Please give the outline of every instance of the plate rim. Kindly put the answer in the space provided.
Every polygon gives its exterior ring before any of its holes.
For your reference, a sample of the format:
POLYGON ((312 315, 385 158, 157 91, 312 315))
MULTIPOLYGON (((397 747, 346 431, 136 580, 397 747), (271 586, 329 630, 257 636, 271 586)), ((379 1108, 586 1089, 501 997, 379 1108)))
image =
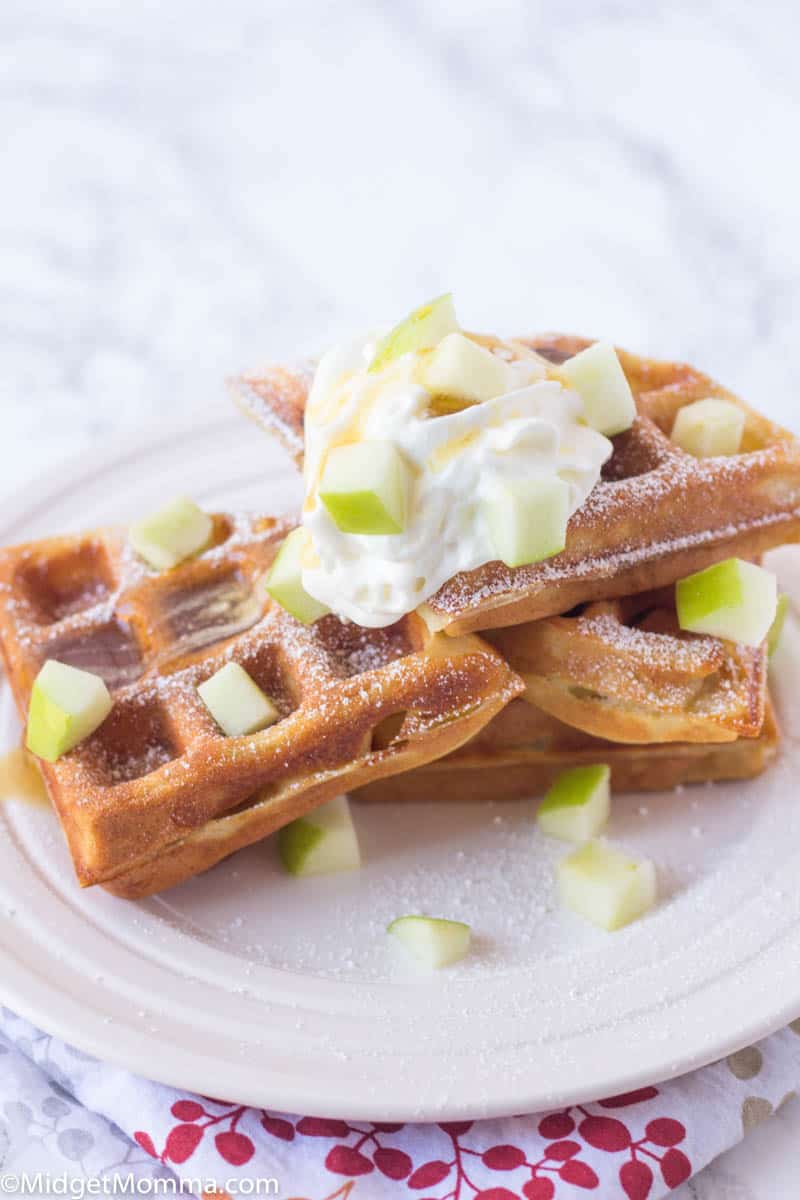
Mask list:
MULTIPOLYGON (((392 1094, 360 1096, 333 1080, 322 1094, 311 1095, 307 1078, 292 1079, 275 1076, 258 1082, 246 1065, 222 1058, 212 1070, 211 1059, 185 1054, 129 1026, 123 1041, 119 1024, 90 1026, 63 1015, 75 1007, 52 977, 40 978, 15 958, 16 974, 5 970, 0 977, 0 1001, 21 1016, 86 1053, 163 1084, 180 1089, 217 1094, 220 1071, 227 1069, 236 1100, 260 1107, 355 1119, 412 1121, 496 1117, 572 1104, 668 1080, 729 1054, 781 1028, 800 1013, 800 962, 793 978, 794 999, 783 999, 724 1039, 708 1040, 704 1047, 664 1054, 662 1067, 636 1066, 630 1058, 626 1069, 619 1068, 605 1088, 599 1087, 595 1077, 583 1088, 544 1088, 532 1068, 528 1084, 512 1086, 509 1081, 490 1095, 449 1097, 429 1106, 412 1105, 406 1095, 392 1094)), ((0 544, 9 544, 7 534, 38 516, 66 488, 78 489, 88 476, 106 472, 128 459, 137 460, 173 434, 207 438, 215 429, 230 428, 241 418, 219 406, 200 410, 190 426, 185 419, 153 423, 131 438, 128 434, 103 439, 92 449, 72 453, 48 472, 46 481, 29 481, 7 498, 0 534, 0 544)), ((4 932, 21 926, 3 914, 4 932)), ((800 948, 800 930, 795 944, 800 948)))

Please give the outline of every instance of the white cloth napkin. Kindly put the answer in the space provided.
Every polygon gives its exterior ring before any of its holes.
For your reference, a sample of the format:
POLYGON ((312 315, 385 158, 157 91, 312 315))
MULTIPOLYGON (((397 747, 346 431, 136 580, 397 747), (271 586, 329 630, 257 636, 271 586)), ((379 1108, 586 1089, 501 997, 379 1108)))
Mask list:
POLYGON ((319 1119, 249 1108, 221 1098, 204 1098, 156 1084, 86 1056, 3 1009, 0 1019, 0 1179, 35 1170, 46 1149, 49 1168, 88 1179, 125 1175, 144 1181, 177 1177, 196 1192, 220 1190, 234 1194, 244 1181, 265 1180, 260 1194, 295 1200, 408 1200, 558 1200, 575 1197, 644 1200, 661 1198, 737 1141, 790 1097, 800 1078, 800 1022, 747 1049, 672 1082, 556 1112, 495 1120, 422 1126, 319 1119))

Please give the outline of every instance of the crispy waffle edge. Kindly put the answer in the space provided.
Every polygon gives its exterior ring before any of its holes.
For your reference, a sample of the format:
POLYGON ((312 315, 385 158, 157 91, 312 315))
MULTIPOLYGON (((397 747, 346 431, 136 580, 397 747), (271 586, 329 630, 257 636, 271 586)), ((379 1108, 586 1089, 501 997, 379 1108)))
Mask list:
MULTIPOLYGON (((566 550, 539 564, 513 569, 496 562, 453 577, 429 601, 427 618, 432 626, 454 635, 510 626, 568 611, 580 603, 623 596, 660 587, 732 555, 753 559, 776 545, 800 540, 800 440, 747 405, 702 372, 686 364, 649 359, 621 350, 617 351, 636 398, 638 414, 632 430, 613 439, 615 451, 601 481, 570 522, 566 550), (697 460, 679 450, 666 436, 681 405, 709 396, 723 397, 745 409, 745 451, 725 458, 697 460)), ((310 372, 273 368, 232 381, 232 391, 242 409, 282 438, 298 464, 302 463, 303 415, 310 372)), ((556 365, 591 344, 591 340, 557 333, 508 341, 538 352, 556 365)), ((481 337, 486 346, 498 340, 481 337)))
MULTIPOLYGON (((625 745, 578 734, 552 718, 549 723, 555 734, 547 747, 539 744, 492 745, 492 723, 477 739, 446 758, 406 774, 382 780, 359 789, 354 798, 371 802, 427 802, 452 800, 483 803, 531 799, 542 795, 562 770, 602 762, 610 764, 612 789, 615 794, 644 791, 665 793, 663 799, 668 804, 670 791, 680 786, 756 778, 774 761, 780 745, 780 731, 773 707, 768 698, 764 726, 758 738, 721 743, 668 743, 645 745, 625 745)), ((506 712, 529 702, 515 699, 506 712)))
POLYGON ((289 525, 269 517, 246 522, 218 514, 214 542, 208 552, 169 572, 149 573, 131 555, 123 536, 108 530, 26 544, 0 552, 0 649, 19 712, 24 720, 33 680, 46 657, 66 657, 83 637, 121 625, 141 656, 141 677, 112 686, 116 710, 92 737, 56 763, 41 766, 68 841, 79 880, 84 887, 100 883, 122 896, 143 896, 178 883, 350 787, 450 752, 472 736, 522 689, 522 683, 493 648, 473 637, 458 643, 430 634, 413 615, 389 631, 360 632, 329 617, 310 629, 299 625, 256 588, 256 581, 271 560, 289 525), (196 684, 232 658, 274 683, 282 720, 258 735, 224 739, 196 697, 196 684), (171 592, 183 598, 231 577, 250 597, 259 594, 260 609, 248 626, 206 646, 176 648, 163 633, 171 592), (117 780, 109 757, 156 728, 174 752, 163 760, 142 758, 147 769, 117 780), (403 726, 384 744, 375 740, 385 722, 402 710, 403 726), (84 576, 87 603, 68 591, 84 576))

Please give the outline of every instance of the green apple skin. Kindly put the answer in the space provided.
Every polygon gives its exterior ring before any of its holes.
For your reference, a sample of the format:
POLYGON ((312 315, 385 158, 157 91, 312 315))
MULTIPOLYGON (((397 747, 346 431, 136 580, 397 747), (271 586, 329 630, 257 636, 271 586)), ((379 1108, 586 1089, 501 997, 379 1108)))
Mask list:
POLYGON ((361 864, 359 844, 346 796, 339 796, 279 830, 277 837, 278 853, 286 872, 299 877, 336 873, 358 869, 361 864))
POLYGON ((566 361, 559 369, 559 375, 563 382, 579 394, 583 402, 585 417, 588 425, 609 438, 631 427, 636 416, 636 408, 632 392, 618 359, 615 349, 609 343, 597 342, 566 361))
POLYGON ((387 932, 401 941, 420 963, 429 969, 437 969, 463 959, 469 951, 471 942, 471 928, 467 924, 442 918, 409 915, 395 919, 387 928, 387 932))
POLYGON ((197 688, 198 693, 213 718, 227 736, 232 737, 247 735, 260 731, 275 723, 279 718, 278 709, 240 664, 230 661, 197 688))
POLYGON ((635 860, 600 839, 584 844, 557 865, 557 879, 560 896, 564 906, 601 928, 610 932, 619 929, 635 920, 655 905, 657 892, 655 867, 650 860, 635 860))
POLYGON ((105 683, 99 676, 53 660, 48 660, 41 669, 34 683, 29 709, 26 736, 26 747, 36 756, 49 762, 54 762, 92 734, 106 719, 112 709, 112 701, 105 683))
POLYGON ((755 647, 764 641, 775 619, 777 608, 777 583, 774 575, 760 567, 737 558, 731 558, 687 577, 677 582, 675 595, 679 626, 686 631, 719 637, 755 647))
POLYGON ((378 344, 367 371, 374 373, 381 370, 401 355, 434 348, 447 334, 459 331, 459 325, 456 317, 451 293, 446 293, 416 309, 395 326, 378 344))
POLYGON ((306 531, 301 527, 292 531, 283 542, 273 563, 263 580, 263 587, 276 603, 303 624, 310 625, 330 612, 329 608, 305 592, 302 582, 302 558, 308 540, 306 531))
POLYGON ((382 441, 364 441, 336 447, 329 452, 319 485, 319 498, 341 532, 364 535, 388 535, 400 533, 405 529, 412 481, 411 470, 393 443, 382 441))
POLYGON ((561 773, 553 783, 540 804, 537 815, 538 823, 544 834, 580 844, 594 838, 607 823, 610 813, 610 766, 603 764, 572 768, 561 773))
POLYGON ((567 526, 569 518, 570 489, 568 483, 557 477, 541 479, 519 480, 499 483, 485 506, 485 514, 495 552, 500 560, 512 568, 544 560, 557 554, 565 548, 567 526))
POLYGON ((513 374, 508 364, 485 348, 460 333, 451 333, 444 338, 434 350, 421 372, 421 382, 433 395, 452 398, 463 404, 481 403, 513 390, 513 374))
POLYGON ((787 593, 780 593, 777 600, 776 614, 767 636, 767 644, 768 654, 770 659, 776 651, 779 645, 789 607, 789 599, 787 593))
POLYGON ((299 818, 282 828, 277 834, 279 854, 282 864, 288 873, 299 876, 317 873, 312 870, 303 869, 312 859, 313 852, 324 838, 323 830, 303 818, 299 818))
POLYGON ((199 553, 207 547, 213 532, 213 522, 210 516, 202 511, 190 498, 182 497, 172 502, 156 513, 132 525, 129 531, 129 540, 135 551, 155 570, 166 570, 199 553))
POLYGON ((731 401, 710 397, 689 404, 680 409, 676 416, 670 436, 673 442, 697 458, 736 454, 740 449, 745 420, 745 412, 731 401))

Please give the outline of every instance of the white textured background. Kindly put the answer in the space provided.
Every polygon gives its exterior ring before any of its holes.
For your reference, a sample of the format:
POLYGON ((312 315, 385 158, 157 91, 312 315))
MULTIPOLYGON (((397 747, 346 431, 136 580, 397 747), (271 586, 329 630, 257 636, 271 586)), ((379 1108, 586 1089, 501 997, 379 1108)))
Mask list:
POLYGON ((394 316, 434 292, 453 288, 465 324, 511 332, 552 327, 613 337, 632 348, 695 360, 770 409, 793 402, 793 381, 786 368, 800 317, 797 21, 795 5, 744 0, 570 0, 425 3, 421 0, 253 0, 102 3, 97 0, 8 0, 0 6, 2 125, 0 365, 3 483, 11 485, 112 430, 133 430, 165 413, 223 400, 222 378, 239 367, 324 342, 332 331, 394 316))
MULTIPOLYGON (((102 450, 102 436, 226 401, 221 381, 230 371, 322 344, 340 330, 391 318, 435 292, 452 288, 466 325, 512 333, 549 328, 609 336, 633 349, 692 359, 769 411, 800 426, 793 359, 800 315, 799 19, 796 4, 774 0, 568 0, 425 3, 421 0, 252 0, 101 3, 97 0, 6 0, 0 9, 0 492, 10 492, 76 449, 102 450)), ((768 1191, 751 1191, 761 1170, 739 1167, 697 1196, 784 1196, 772 1167, 768 1191)), ((790 1165, 800 1157, 787 1136, 768 1152, 790 1165)), ((744 1146, 738 1161, 762 1162, 744 1146)))

